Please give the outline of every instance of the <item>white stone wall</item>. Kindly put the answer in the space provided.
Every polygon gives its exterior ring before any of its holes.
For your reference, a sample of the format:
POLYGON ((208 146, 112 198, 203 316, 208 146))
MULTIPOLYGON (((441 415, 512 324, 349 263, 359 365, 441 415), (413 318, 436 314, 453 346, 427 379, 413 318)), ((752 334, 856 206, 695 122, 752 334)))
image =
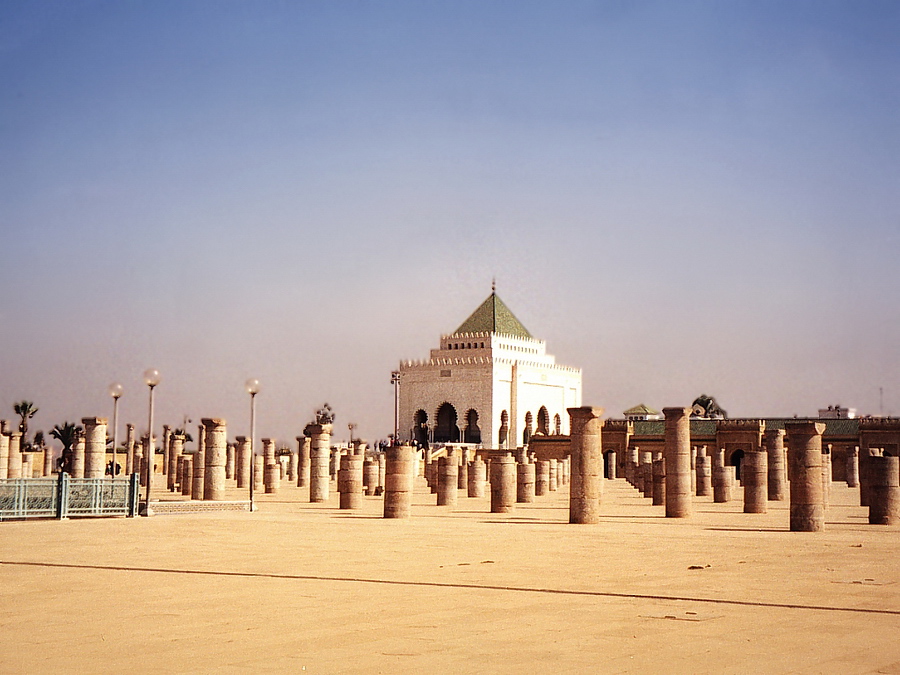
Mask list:
POLYGON ((436 424, 438 407, 447 401, 456 408, 461 437, 464 432, 467 411, 472 408, 478 412, 482 443, 485 447, 498 447, 502 411, 507 411, 509 418, 509 447, 522 446, 526 417, 529 411, 533 417, 532 430, 537 432, 539 411, 542 406, 547 408, 550 434, 555 430, 554 417, 559 414, 562 434, 569 433, 569 419, 566 408, 581 406, 581 369, 557 365, 553 356, 547 355, 544 341, 491 333, 443 335, 440 348, 432 351, 427 361, 401 363, 400 404, 400 433, 403 440, 412 440, 415 414, 420 408, 427 413, 429 427, 433 430, 436 424))

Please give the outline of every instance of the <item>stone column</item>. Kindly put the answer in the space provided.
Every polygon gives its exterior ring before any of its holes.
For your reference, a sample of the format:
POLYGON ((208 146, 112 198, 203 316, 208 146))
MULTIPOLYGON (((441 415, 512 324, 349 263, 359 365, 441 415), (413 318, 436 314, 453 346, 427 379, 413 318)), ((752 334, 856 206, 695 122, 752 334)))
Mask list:
MULTIPOLYGON (((84 478, 85 466, 85 438, 82 431, 77 431, 74 443, 72 448, 71 473, 71 478, 84 478)), ((12 462, 13 450, 18 451, 18 437, 15 435, 19 432, 14 432, 11 438, 10 449, 10 470, 12 473, 12 462)))
POLYGON ((823 505, 826 509, 829 503, 832 478, 831 461, 831 450, 832 446, 828 444, 827 449, 823 448, 822 459, 822 471, 823 493, 823 505))
POLYGON ((438 465, 437 506, 455 506, 457 503, 458 479, 458 469, 456 451, 454 448, 447 448, 447 456, 439 458, 438 465))
MULTIPOLYGON (((386 452, 381 452, 378 456, 379 473, 378 476, 378 486, 376 489, 376 496, 381 496, 384 492, 384 488, 386 481, 386 452)), ((413 473, 413 486, 417 474, 413 473)))
POLYGON ((265 460, 263 454, 256 454, 252 456, 253 468, 253 483, 254 493, 257 495, 264 492, 265 488, 265 483, 264 479, 265 473, 265 460))
POLYGON ((163 430, 162 445, 163 451, 162 474, 166 475, 168 470, 170 446, 169 442, 171 433, 169 425, 163 425, 163 430))
POLYGON ((136 471, 135 464, 135 448, 134 425, 129 422, 126 426, 126 475, 130 475, 136 471))
POLYGON ((236 443, 228 443, 226 447, 226 457, 225 474, 226 480, 235 480, 236 464, 236 443))
POLYGON ((536 462, 535 492, 536 496, 545 496, 549 491, 549 484, 550 462, 545 460, 536 462))
POLYGON ((644 450, 639 452, 639 461, 638 470, 636 476, 636 482, 639 489, 645 497, 652 497, 652 452, 644 450))
MULTIPOLYGON (((22 477, 21 431, 12 431, 9 436, 8 474, 8 478, 13 479, 17 479, 22 477)), ((82 478, 84 470, 84 441, 82 437, 81 442, 81 476, 72 476, 82 478)))
POLYGON ((699 453, 698 451, 698 447, 691 445, 691 451, 690 468, 691 484, 690 491, 692 495, 696 494, 696 459, 699 453))
POLYGON ((628 483, 634 486, 636 482, 636 472, 639 461, 639 447, 630 447, 626 449, 625 478, 628 483))
POLYGON ((33 472, 32 459, 33 453, 27 452, 22 452, 22 459, 21 478, 33 478, 33 472))
POLYGON ((666 517, 682 518, 691 516, 692 511, 691 491, 690 438, 690 420, 691 408, 680 408, 672 407, 663 409, 665 417, 665 451, 666 473, 666 517))
POLYGON ((268 438, 261 439, 263 452, 264 478, 264 489, 266 494, 273 494, 277 493, 280 481, 280 469, 277 463, 275 454, 276 450, 276 443, 274 439, 268 438))
POLYGON ((53 452, 51 447, 47 445, 44 446, 43 469, 43 476, 50 477, 54 473, 53 456, 53 452))
POLYGON ((3 432, 5 433, 0 433, 0 479, 7 479, 8 477, 9 455, 10 437, 9 433, 3 432))
POLYGON ((226 420, 214 418, 206 418, 202 420, 205 430, 205 453, 204 457, 205 463, 203 499, 209 501, 225 501, 225 473, 227 438, 226 420))
POLYGON ((386 469, 384 491, 384 518, 410 518, 414 475, 414 447, 407 445, 389 447, 386 452, 386 469))
POLYGON ((847 448, 846 469, 847 483, 848 487, 859 487, 859 467, 858 446, 847 448))
POLYGON ((206 446, 206 439, 205 426, 201 424, 198 431, 198 448, 193 458, 192 465, 192 490, 191 495, 193 500, 203 500, 205 488, 206 446))
POLYGON ((567 409, 570 416, 570 446, 571 478, 569 508, 569 522, 573 524, 598 524, 603 486, 603 463, 601 433, 603 408, 585 406, 567 409))
POLYGON ((536 491, 535 485, 536 481, 536 465, 526 459, 525 463, 518 463, 516 468, 517 474, 517 494, 516 499, 517 503, 530 503, 534 502, 536 491))
POLYGON ((464 448, 460 454, 460 460, 458 466, 458 479, 457 488, 460 490, 466 490, 468 483, 468 474, 469 450, 464 448))
POLYGON ((697 457, 696 463, 697 481, 696 496, 712 496, 712 478, 711 458, 705 454, 702 454, 697 457))
POLYGON ((178 470, 178 463, 183 454, 184 449, 185 435, 181 434, 173 434, 171 437, 170 462, 169 474, 167 477, 169 490, 175 492, 180 481, 181 475, 178 470))
POLYGON ((358 509, 362 507, 363 484, 363 454, 354 453, 342 456, 340 462, 340 468, 337 481, 337 487, 339 494, 339 509, 358 509))
POLYGON ((505 455, 492 458, 490 469, 491 473, 490 485, 491 497, 491 513, 509 513, 514 510, 516 497, 516 479, 515 460, 510 452, 505 455))
POLYGON ((824 507, 822 491, 822 436, 826 424, 819 422, 790 420, 785 423, 785 427, 789 450, 788 458, 791 472, 790 501, 790 530, 812 532, 823 530, 824 523, 824 507))
POLYGON ((872 524, 893 525, 900 522, 900 458, 892 456, 876 456, 869 459, 869 509, 868 522, 872 524))
POLYGON ((473 498, 484 497, 485 492, 486 474, 486 465, 482 459, 477 456, 470 464, 468 472, 468 479, 467 492, 468 496, 473 498))
POLYGON ((714 503, 728 503, 731 499, 735 473, 733 467, 727 466, 724 459, 725 451, 720 449, 716 454, 712 478, 714 503))
POLYGON ((767 465, 768 501, 784 501, 787 483, 784 443, 784 429, 765 429, 763 437, 763 442, 767 455, 767 465))
POLYGON ((310 483, 310 457, 311 439, 307 436, 296 437, 298 444, 298 464, 297 487, 307 487, 310 483))
POLYGON ((746 451, 741 464, 741 468, 744 491, 744 498, 743 513, 767 513, 768 485, 768 452, 764 450, 759 452, 753 451, 746 451))
POLYGON ((306 431, 310 434, 311 439, 310 446, 310 503, 318 503, 325 502, 329 499, 330 461, 330 440, 332 428, 331 424, 320 425, 316 424, 307 425, 306 431))
POLYGON ((859 453, 859 483, 860 505, 865 507, 869 506, 869 495, 870 483, 868 474, 869 460, 874 456, 880 454, 875 448, 862 448, 859 453))
POLYGON ((250 485, 250 468, 251 464, 250 445, 250 440, 245 436, 236 436, 236 466, 235 471, 236 487, 240 489, 248 489, 250 485))
POLYGON ((192 496, 193 484, 193 456, 184 455, 182 462, 182 470, 180 487, 182 496, 192 496))
POLYGON ((652 461, 652 477, 653 481, 652 496, 652 505, 666 505, 666 461, 662 456, 652 461))
POLYGON ((290 449, 289 461, 288 464, 287 481, 292 484, 296 484, 298 471, 298 453, 290 449))
POLYGON ((549 459, 548 486, 549 491, 557 491, 559 483, 559 478, 558 474, 559 468, 559 462, 554 458, 549 459))
POLYGON ((366 496, 375 496, 378 485, 378 479, 379 465, 377 459, 372 458, 364 460, 363 469, 363 481, 366 496))

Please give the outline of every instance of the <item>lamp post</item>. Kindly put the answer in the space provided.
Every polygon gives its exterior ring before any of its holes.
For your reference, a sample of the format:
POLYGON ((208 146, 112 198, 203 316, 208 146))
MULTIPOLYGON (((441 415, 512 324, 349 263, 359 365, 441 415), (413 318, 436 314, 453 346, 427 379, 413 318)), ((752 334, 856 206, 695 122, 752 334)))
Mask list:
POLYGON ((250 454, 249 505, 251 513, 254 509, 253 505, 254 487, 255 443, 254 439, 255 431, 255 396, 260 392, 260 383, 258 379, 252 378, 246 381, 245 387, 251 398, 250 409, 250 440, 249 438, 250 454))
POLYGON ((357 424, 355 423, 348 423, 348 427, 350 436, 349 445, 352 453, 353 445, 353 434, 354 430, 357 426, 357 424))
POLYGON ((394 386, 394 444, 399 446, 399 395, 400 373, 399 371, 392 371, 391 376, 391 382, 394 386))
POLYGON ((154 369, 147 369, 143 374, 144 383, 149 387, 148 441, 148 448, 147 455, 144 459, 146 466, 146 478, 145 517, 151 516, 150 503, 150 498, 152 481, 154 458, 153 435, 153 399, 154 389, 160 382, 160 374, 158 370, 154 369))
POLYGON ((118 401, 123 393, 123 386, 119 383, 114 383, 109 386, 108 392, 114 401, 113 426, 113 446, 111 470, 111 479, 114 480, 116 476, 116 459, 117 437, 117 409, 118 401))

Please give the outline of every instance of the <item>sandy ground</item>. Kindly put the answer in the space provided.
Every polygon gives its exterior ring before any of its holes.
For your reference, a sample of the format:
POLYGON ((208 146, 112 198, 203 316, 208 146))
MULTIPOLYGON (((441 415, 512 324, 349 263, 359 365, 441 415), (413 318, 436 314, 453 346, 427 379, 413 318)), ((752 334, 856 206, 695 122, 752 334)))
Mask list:
POLYGON ((173 515, 134 519, 94 519, 0 523, 0 673, 539 673, 900 673, 900 527, 869 526, 856 491, 834 483, 825 533, 789 533, 787 503, 771 503, 768 515, 744 515, 741 501, 713 505, 711 498, 695 498, 693 518, 672 520, 623 481, 606 482, 602 523, 592 526, 567 524, 567 491, 561 490, 506 515, 489 514, 489 500, 461 497, 456 510, 438 506, 420 477, 411 520, 382 520, 382 499, 368 496, 361 512, 339 511, 336 493, 327 504, 308 504, 308 490, 284 485, 277 495, 259 495, 259 511, 173 515))

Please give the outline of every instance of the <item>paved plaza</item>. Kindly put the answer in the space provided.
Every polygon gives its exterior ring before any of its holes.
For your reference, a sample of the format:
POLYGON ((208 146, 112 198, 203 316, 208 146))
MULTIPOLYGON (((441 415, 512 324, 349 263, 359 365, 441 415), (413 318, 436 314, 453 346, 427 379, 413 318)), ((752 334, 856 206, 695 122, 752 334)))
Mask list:
MULTIPOLYGON (((695 497, 690 519, 666 519, 664 506, 654 506, 623 480, 606 481, 599 525, 569 525, 567 487, 505 514, 490 514, 490 497, 467 499, 461 491, 455 511, 437 506, 423 479, 418 478, 410 520, 381 519, 382 498, 366 496, 359 511, 340 511, 335 490, 325 503, 309 504, 308 490, 283 483, 277 494, 258 494, 259 511, 167 515, 150 518, 17 522, 0 523, 0 635, 3 673, 534 673, 900 673, 900 526, 870 526, 856 490, 834 482, 823 533, 788 532, 789 502, 769 502, 767 514, 743 514, 740 488, 728 504, 714 504, 711 497, 695 497)), ((228 500, 247 494, 229 487, 228 500)), ((159 489, 161 499, 178 499, 159 489)))

